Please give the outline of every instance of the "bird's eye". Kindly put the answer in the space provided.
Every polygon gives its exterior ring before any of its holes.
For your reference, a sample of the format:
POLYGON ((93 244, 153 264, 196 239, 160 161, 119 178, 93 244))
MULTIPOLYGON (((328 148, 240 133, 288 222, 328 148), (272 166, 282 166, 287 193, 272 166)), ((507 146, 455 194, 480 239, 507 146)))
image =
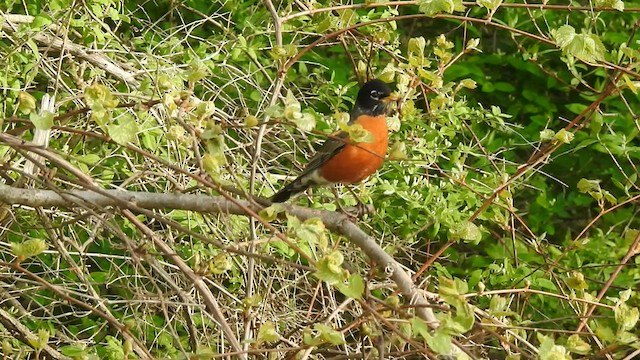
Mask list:
POLYGON ((379 100, 380 94, 380 92, 376 90, 372 90, 370 94, 371 98, 376 99, 374 100, 379 100))

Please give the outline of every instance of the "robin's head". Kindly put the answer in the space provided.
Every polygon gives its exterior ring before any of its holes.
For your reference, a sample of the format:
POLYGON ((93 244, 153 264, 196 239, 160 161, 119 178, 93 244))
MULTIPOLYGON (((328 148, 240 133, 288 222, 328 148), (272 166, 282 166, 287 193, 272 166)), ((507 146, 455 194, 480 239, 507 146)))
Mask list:
POLYGON ((387 103, 396 100, 396 96, 392 96, 392 91, 388 84, 380 80, 376 79, 364 84, 359 91, 356 101, 355 108, 361 112, 371 115, 380 115, 385 113, 387 103))

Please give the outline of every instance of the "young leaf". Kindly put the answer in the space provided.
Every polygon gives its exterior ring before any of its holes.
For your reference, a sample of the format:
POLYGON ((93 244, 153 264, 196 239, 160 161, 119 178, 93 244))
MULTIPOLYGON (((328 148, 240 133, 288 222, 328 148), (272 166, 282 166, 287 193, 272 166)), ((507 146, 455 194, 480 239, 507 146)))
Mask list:
POLYGON ((633 329, 638 321, 640 316, 639 310, 635 307, 631 307, 626 304, 622 303, 615 308, 614 312, 615 320, 619 327, 620 331, 627 331, 633 329))
POLYGON ((267 321, 261 325, 259 329, 257 337, 255 346, 258 347, 264 343, 272 343, 279 340, 280 336, 278 333, 274 323, 270 321, 267 321))
POLYGON ((29 114, 36 109, 36 99, 30 94, 26 92, 22 91, 18 94, 19 105, 18 110, 19 108, 19 111, 26 114, 29 114))
POLYGON ((576 271, 575 270, 567 280, 567 284, 571 289, 578 290, 584 290, 588 289, 588 285, 586 282, 582 273, 576 271))
POLYGON ((575 29, 569 25, 565 25, 551 32, 558 46, 562 49, 565 54, 571 55, 588 63, 595 63, 600 60, 604 60, 604 56, 606 49, 597 35, 593 34, 576 34, 575 29))
POLYGON ((492 11, 496 10, 501 4, 502 2, 502 0, 478 0, 478 5, 485 7, 492 11))
POLYGON ((351 298, 357 299, 361 299, 364 292, 365 286, 364 281, 359 274, 352 274, 348 279, 347 283, 340 283, 336 284, 336 286, 340 292, 347 296, 351 298))
POLYGON ((482 234, 479 228, 475 224, 471 222, 466 221, 457 224, 456 226, 449 229, 449 240, 454 241, 464 240, 466 242, 477 243, 482 239, 482 234))
POLYGON ((20 243, 11 243, 11 249, 12 253, 17 257, 22 260, 39 255, 40 254, 45 251, 48 247, 47 243, 42 239, 30 239, 20 243))
POLYGON ((543 141, 547 141, 553 139, 555 135, 555 133, 553 130, 549 129, 545 129, 541 131, 540 132, 540 140, 543 141))
POLYGON ((537 336, 540 343, 538 358, 541 360, 571 360, 571 357, 565 347, 560 345, 556 345, 553 338, 544 335, 538 332, 537 336))
POLYGON ((598 192, 601 190, 600 183, 601 180, 590 180, 582 178, 578 183, 577 186, 579 191, 583 193, 598 192))
POLYGON ((348 131, 350 140, 355 143, 373 143, 373 135, 360 124, 354 124, 348 127, 348 131))
POLYGON ((285 209, 284 205, 279 203, 275 203, 270 206, 262 209, 258 214, 261 218, 268 222, 270 222, 276 219, 279 213, 281 213, 286 210, 285 209))
POLYGON ((418 0, 419 10, 424 13, 428 16, 432 16, 444 12, 448 13, 452 13, 455 11, 464 11, 464 7, 461 0, 418 0))
POLYGON ((107 109, 111 109, 115 108, 118 104, 118 100, 113 96, 107 87, 98 83, 95 83, 85 89, 85 98, 90 108, 94 111, 102 110, 107 109))
POLYGON ((594 5, 595 3, 595 7, 607 7, 615 9, 619 11, 624 11, 624 4, 622 0, 595 0, 594 5))
POLYGON ((555 134, 554 139, 560 141, 561 143, 568 144, 572 141, 575 135, 571 132, 564 130, 566 129, 561 129, 555 134))
POLYGON ((344 259, 342 254, 338 251, 333 251, 323 258, 317 262, 317 270, 314 274, 315 277, 326 282, 331 285, 335 285, 345 280, 347 275, 345 270, 341 266, 344 259))
POLYGON ((107 128, 109 136, 117 143, 121 145, 125 145, 130 142, 135 143, 137 142, 137 133, 139 130, 138 126, 133 117, 129 116, 120 119, 118 124, 107 124, 107 128))
POLYGON ((591 346, 585 341, 577 334, 573 334, 567 339, 566 346, 570 352, 582 355, 587 355, 591 353, 591 346))
POLYGON ((425 339, 430 349, 441 355, 450 355, 452 346, 452 341, 451 336, 440 329, 436 330, 433 336, 429 336, 425 339))
POLYGON ((43 130, 50 130, 53 125, 54 114, 49 111, 43 111, 40 114, 33 111, 30 115, 30 120, 34 125, 36 129, 43 130))
POLYGON ((303 332, 303 340, 306 345, 317 346, 325 343, 329 343, 333 345, 340 345, 345 343, 344 338, 340 332, 335 330, 329 326, 322 324, 315 324, 313 330, 307 328, 303 332))
POLYGON ((322 250, 326 250, 328 244, 327 231, 325 227, 323 222, 318 218, 309 218, 300 225, 295 228, 295 234, 297 238, 301 240, 314 247, 319 246, 322 250))

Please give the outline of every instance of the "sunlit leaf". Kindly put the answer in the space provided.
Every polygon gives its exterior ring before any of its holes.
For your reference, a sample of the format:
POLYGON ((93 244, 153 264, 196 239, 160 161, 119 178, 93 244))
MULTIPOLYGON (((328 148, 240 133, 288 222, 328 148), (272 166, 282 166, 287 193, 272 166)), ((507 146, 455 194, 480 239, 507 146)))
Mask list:
POLYGON ((36 109, 36 101, 35 97, 28 93, 23 91, 21 91, 18 95, 19 105, 19 109, 22 113, 29 114, 36 109))
POLYGON ((566 346, 570 352, 582 355, 587 355, 591 353, 591 346, 585 341, 577 334, 573 334, 567 339, 566 346))
POLYGON ((340 292, 347 296, 351 298, 360 299, 364 293, 365 285, 363 278, 358 274, 352 274, 348 279, 346 283, 340 283, 336 284, 336 286, 340 292))

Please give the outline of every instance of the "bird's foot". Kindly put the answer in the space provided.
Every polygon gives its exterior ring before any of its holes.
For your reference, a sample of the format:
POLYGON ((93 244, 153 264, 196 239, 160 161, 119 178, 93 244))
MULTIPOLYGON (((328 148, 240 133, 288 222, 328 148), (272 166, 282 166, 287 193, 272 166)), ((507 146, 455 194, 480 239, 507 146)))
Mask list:
POLYGON ((338 203, 340 211, 352 220, 356 220, 361 218, 365 215, 374 213, 375 209, 373 205, 367 205, 359 201, 356 206, 348 208, 343 207, 342 205, 338 203))

